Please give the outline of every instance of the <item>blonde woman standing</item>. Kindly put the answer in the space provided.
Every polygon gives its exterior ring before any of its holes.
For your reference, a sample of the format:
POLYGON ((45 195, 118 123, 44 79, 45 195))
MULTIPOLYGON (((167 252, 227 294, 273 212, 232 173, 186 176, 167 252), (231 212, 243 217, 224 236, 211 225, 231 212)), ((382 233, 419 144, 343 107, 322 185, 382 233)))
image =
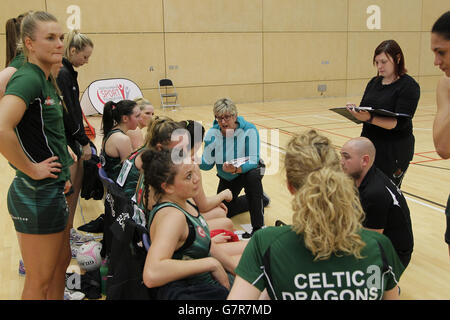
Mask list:
POLYGON ((19 244, 26 270, 26 274, 22 299, 63 299, 65 285, 65 272, 70 262, 70 251, 67 226, 68 210, 64 194, 70 189, 70 173, 69 168, 73 161, 68 152, 63 123, 63 106, 52 80, 51 72, 52 66, 61 63, 64 48, 63 43, 64 34, 60 25, 54 16, 46 12, 35 12, 26 16, 22 21, 21 34, 24 53, 28 61, 13 75, 6 88, 5 95, 0 101, 0 140, 0 152, 12 165, 16 170, 16 175, 8 192, 8 209, 16 230, 19 244))
POLYGON ((72 188, 66 196, 69 209, 69 218, 68 222, 71 232, 71 240, 80 242, 84 238, 73 229, 73 222, 82 183, 83 171, 83 160, 90 160, 92 154, 89 141, 84 129, 82 110, 79 100, 80 92, 77 79, 78 73, 75 69, 87 64, 93 50, 93 42, 85 35, 74 29, 68 33, 65 39, 65 47, 64 56, 62 61, 63 65, 57 76, 57 83, 62 95, 67 109, 64 115, 64 122, 67 142, 77 157, 77 161, 70 168, 72 188))
POLYGON ((228 299, 258 299, 262 291, 266 289, 271 299, 319 299, 323 300, 396 298, 399 294, 397 283, 403 271, 403 267, 388 238, 376 232, 363 229, 361 223, 364 215, 353 182, 340 170, 339 157, 328 139, 312 130, 294 137, 288 144, 285 159, 285 165, 288 191, 294 196, 292 201, 293 217, 292 225, 277 227, 268 227, 255 233, 248 244, 236 269, 236 278, 228 299))

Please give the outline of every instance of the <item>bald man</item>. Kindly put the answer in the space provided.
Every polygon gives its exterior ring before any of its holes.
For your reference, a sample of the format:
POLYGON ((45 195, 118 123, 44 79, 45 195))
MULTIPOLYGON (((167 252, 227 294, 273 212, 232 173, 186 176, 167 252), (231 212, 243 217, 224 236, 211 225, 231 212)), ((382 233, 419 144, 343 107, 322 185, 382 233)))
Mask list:
POLYGON ((406 268, 410 261, 414 243, 409 209, 406 201, 402 193, 397 187, 386 175, 373 165, 376 152, 374 145, 370 140, 364 137, 359 137, 350 140, 344 144, 341 150, 341 164, 344 172, 351 176, 359 190, 361 203, 366 216, 363 225, 366 229, 370 229, 386 235, 391 241, 397 253, 405 268, 406 268))

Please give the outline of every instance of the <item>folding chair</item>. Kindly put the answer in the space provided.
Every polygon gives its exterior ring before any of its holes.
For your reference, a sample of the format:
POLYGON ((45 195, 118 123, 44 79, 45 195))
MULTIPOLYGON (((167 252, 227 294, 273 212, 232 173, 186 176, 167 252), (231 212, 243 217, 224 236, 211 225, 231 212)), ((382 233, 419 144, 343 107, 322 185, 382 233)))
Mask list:
POLYGON ((173 107, 172 111, 175 111, 175 108, 180 106, 178 103, 178 94, 174 85, 173 84, 172 80, 168 79, 163 79, 159 80, 159 90, 161 101, 161 106, 164 110, 167 107, 173 107))

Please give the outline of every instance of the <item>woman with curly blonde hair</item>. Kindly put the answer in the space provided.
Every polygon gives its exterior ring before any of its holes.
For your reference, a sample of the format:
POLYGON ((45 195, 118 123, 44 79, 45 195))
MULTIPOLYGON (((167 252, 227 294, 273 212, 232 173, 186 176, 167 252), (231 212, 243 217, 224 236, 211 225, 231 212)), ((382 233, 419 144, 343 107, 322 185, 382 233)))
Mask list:
POLYGON ((364 215, 354 183, 341 169, 338 154, 328 138, 312 130, 293 137, 288 143, 285 158, 285 166, 288 190, 293 195, 292 208, 294 212, 292 225, 277 227, 268 227, 256 233, 246 247, 236 271, 237 276, 228 299, 257 299, 265 288, 271 299, 314 299, 332 300, 355 299, 391 299, 397 297, 399 292, 397 282, 404 269, 388 238, 378 233, 363 229, 361 224, 364 215))

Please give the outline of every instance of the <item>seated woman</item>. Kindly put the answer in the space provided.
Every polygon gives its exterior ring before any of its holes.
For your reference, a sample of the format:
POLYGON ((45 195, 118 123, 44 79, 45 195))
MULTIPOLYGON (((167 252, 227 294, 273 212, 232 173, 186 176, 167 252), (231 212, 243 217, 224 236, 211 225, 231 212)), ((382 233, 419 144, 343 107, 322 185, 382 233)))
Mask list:
POLYGON ((199 190, 199 178, 194 168, 195 164, 182 162, 175 164, 172 160, 172 152, 166 149, 160 150, 149 149, 142 154, 144 175, 144 201, 148 206, 148 198, 150 185, 157 200, 155 205, 150 213, 148 226, 151 243, 143 270, 143 279, 146 286, 150 288, 157 288, 157 299, 226 299, 230 285, 230 279, 225 269, 231 272, 227 267, 231 263, 221 259, 226 259, 226 255, 219 251, 216 257, 217 245, 211 242, 208 225, 197 209, 188 199, 196 196, 199 190))
POLYGON ((125 134, 129 130, 134 130, 138 126, 138 122, 140 118, 140 110, 135 101, 127 100, 123 100, 118 102, 109 101, 104 106, 102 121, 103 138, 101 151, 102 165, 108 176, 110 178, 115 181, 121 169, 121 164, 129 155, 133 151, 130 138, 125 134))
POLYGON ((132 198, 135 194, 137 185, 141 174, 142 164, 142 153, 149 147, 159 148, 163 147, 171 148, 176 145, 179 141, 171 141, 172 133, 178 129, 182 129, 182 126, 178 123, 167 117, 157 117, 150 127, 148 127, 147 134, 147 138, 144 144, 130 155, 128 157, 123 163, 120 172, 116 181, 123 189, 126 195, 132 198))
POLYGON ((180 121, 184 124, 184 127, 187 131, 189 139, 191 154, 191 160, 195 162, 195 168, 200 179, 199 183, 200 186, 198 195, 193 199, 199 210, 205 218, 212 229, 223 229, 233 231, 233 222, 226 216, 228 210, 223 201, 227 201, 228 202, 232 200, 232 194, 230 190, 226 189, 215 195, 207 197, 204 191, 202 183, 201 172, 198 164, 201 163, 201 159, 196 159, 196 155, 202 144, 205 132, 204 128, 200 123, 193 120, 180 121))
POLYGON ((289 192, 293 195, 292 208, 294 212, 292 225, 277 227, 268 227, 256 232, 247 246, 236 269, 237 275, 228 299, 257 299, 265 288, 271 299, 331 299, 335 300, 354 299, 392 299, 398 297, 399 291, 397 284, 404 269, 389 239, 378 232, 363 229, 362 222, 364 214, 353 181, 340 169, 338 153, 334 149, 329 139, 312 130, 293 137, 288 144, 285 159, 287 186, 289 192))
MULTIPOLYGON (((187 128, 188 132, 186 132, 186 123, 195 123, 191 121, 176 122, 169 118, 165 117, 158 117, 152 124, 147 133, 147 138, 144 146, 133 152, 123 164, 119 175, 116 182, 121 186, 126 194, 135 201, 138 207, 143 211, 145 211, 142 200, 143 175, 141 175, 142 163, 142 154, 146 148, 154 147, 157 151, 166 148, 171 149, 175 147, 183 149, 188 146, 189 140, 188 135, 190 135, 191 146, 195 145, 198 147, 201 142, 202 137, 198 137, 201 141, 193 143, 194 133, 190 134, 190 128, 187 128)), ((232 221, 226 217, 226 206, 222 204, 222 201, 231 201, 231 193, 228 189, 223 191, 219 194, 211 197, 206 197, 201 182, 201 175, 200 177, 200 186, 198 195, 193 200, 206 220, 211 229, 222 229, 232 231, 233 227, 232 221)), ((136 221, 139 223, 146 220, 142 216, 136 221)), ((217 237, 216 241, 220 239, 225 240, 217 237)), ((191 129, 194 130, 193 124, 191 129)))
POLYGON ((150 127, 153 121, 154 112, 154 108, 152 104, 147 99, 143 98, 136 98, 134 100, 140 108, 141 112, 141 117, 138 124, 137 128, 133 130, 129 130, 126 134, 130 137, 133 149, 134 150, 139 148, 143 146, 145 142, 144 137, 142 133, 142 129, 147 127, 148 128, 150 127))

